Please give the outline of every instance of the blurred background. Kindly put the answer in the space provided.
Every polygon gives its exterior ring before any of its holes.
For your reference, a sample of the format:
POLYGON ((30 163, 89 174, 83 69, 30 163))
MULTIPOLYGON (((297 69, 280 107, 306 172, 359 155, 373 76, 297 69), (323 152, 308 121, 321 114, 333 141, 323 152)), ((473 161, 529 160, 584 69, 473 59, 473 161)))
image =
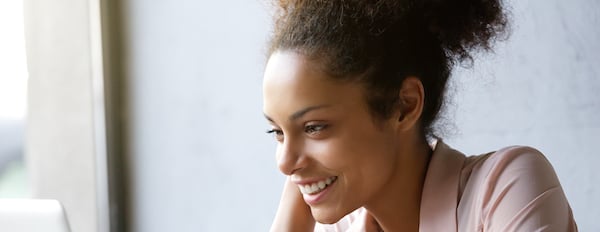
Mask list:
POLYGON ((15 197, 28 197, 29 193, 23 155, 24 151, 24 137, 27 94, 27 79, 28 75, 26 63, 23 15, 23 2, 18 0, 14 1, 0 0, 0 198, 15 197))
MULTIPOLYGON (((275 142, 265 132, 269 128, 262 115, 261 82, 267 42, 271 26, 271 2, 264 0, 196 1, 86 0, 0 0, 0 198, 55 198, 64 203, 73 231, 267 231, 275 212, 284 178, 278 171, 274 160, 275 142)), ((471 68, 458 67, 450 84, 448 105, 441 124, 442 136, 447 143, 467 154, 479 154, 516 144, 536 147, 543 152, 554 166, 568 198, 581 231, 600 231, 600 175, 595 170, 600 162, 595 146, 600 142, 600 32, 600 2, 592 0, 561 1, 557 0, 510 0, 507 4, 512 20, 511 38, 497 44, 494 53, 479 55, 471 68)))

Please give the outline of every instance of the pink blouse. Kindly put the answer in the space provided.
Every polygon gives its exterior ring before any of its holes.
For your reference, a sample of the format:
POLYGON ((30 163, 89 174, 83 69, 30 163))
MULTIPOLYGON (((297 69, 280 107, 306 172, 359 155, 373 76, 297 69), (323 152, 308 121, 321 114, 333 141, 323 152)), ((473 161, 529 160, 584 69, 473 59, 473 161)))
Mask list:
MULTIPOLYGON (((541 152, 529 147, 508 147, 492 153, 468 157, 439 141, 435 147, 427 172, 422 196, 419 228, 420 232, 485 231, 578 231, 572 212, 553 168, 541 152)), ((365 231, 366 209, 360 208, 333 224, 329 225, 316 223, 315 231, 365 231)))

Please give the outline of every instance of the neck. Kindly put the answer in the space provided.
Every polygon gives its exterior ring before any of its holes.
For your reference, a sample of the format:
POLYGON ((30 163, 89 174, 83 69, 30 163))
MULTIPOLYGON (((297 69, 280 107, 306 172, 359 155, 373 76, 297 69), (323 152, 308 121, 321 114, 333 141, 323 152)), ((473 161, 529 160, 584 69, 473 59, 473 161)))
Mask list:
POLYGON ((429 161, 431 156, 432 150, 424 139, 415 139, 411 144, 405 143, 401 146, 406 149, 402 150, 397 161, 397 168, 394 175, 389 182, 372 201, 366 204, 365 207, 384 231, 418 231, 419 223, 420 206, 423 187, 429 161))

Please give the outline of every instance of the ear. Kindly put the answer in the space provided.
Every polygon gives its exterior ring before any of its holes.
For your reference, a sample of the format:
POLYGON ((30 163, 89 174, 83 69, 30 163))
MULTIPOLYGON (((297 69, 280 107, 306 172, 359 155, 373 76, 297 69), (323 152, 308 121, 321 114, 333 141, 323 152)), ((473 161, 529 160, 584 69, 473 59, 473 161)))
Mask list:
POLYGON ((424 90, 422 82, 418 78, 414 77, 407 77, 403 82, 398 94, 399 94, 399 110, 397 120, 398 128, 403 131, 409 130, 413 128, 418 125, 419 120, 422 113, 424 102, 424 90))

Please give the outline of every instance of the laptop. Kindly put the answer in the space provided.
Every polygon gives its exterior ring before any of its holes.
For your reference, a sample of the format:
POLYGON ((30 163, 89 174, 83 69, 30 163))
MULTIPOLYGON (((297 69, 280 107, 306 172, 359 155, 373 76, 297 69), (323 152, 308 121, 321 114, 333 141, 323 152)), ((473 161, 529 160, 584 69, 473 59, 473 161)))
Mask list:
POLYGON ((69 226, 64 209, 60 203, 56 200, 40 199, 0 199, 0 231, 13 232, 70 232, 69 226))

